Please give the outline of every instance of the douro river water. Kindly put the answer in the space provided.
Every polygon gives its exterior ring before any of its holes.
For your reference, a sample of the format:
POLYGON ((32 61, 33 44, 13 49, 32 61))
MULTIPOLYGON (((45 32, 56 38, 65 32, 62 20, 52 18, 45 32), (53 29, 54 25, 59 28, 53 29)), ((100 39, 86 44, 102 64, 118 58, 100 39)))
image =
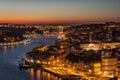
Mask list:
POLYGON ((48 73, 41 70, 36 70, 32 68, 30 69, 22 69, 20 70, 18 66, 18 64, 21 58, 24 57, 25 57, 25 53, 31 51, 32 49, 33 48, 37 46, 44 45, 53 45, 55 40, 58 38, 55 37, 36 37, 30 40, 32 41, 30 43, 25 45, 23 44, 15 46, 0 46, 0 80, 61 80, 55 76, 52 75, 48 73))

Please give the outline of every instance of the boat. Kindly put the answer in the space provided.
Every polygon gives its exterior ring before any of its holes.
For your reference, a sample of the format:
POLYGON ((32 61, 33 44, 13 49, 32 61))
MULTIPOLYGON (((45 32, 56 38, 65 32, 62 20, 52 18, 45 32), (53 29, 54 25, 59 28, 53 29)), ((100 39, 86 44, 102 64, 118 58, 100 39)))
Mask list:
POLYGON ((30 68, 30 66, 23 63, 19 63, 19 68, 22 69, 26 69, 30 68))
POLYGON ((19 68, 22 69, 26 69, 30 68, 30 65, 25 64, 25 60, 26 59, 22 58, 19 63, 19 68))

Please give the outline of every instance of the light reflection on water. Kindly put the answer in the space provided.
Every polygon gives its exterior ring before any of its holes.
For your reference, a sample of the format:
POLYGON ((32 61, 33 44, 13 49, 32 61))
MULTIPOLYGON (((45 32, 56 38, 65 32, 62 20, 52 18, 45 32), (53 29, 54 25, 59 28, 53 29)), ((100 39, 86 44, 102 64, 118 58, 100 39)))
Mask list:
POLYGON ((3 46, 4 52, 5 55, 7 52, 7 46, 3 46))
POLYGON ((38 70, 31 68, 29 69, 28 70, 28 71, 30 75, 30 80, 62 80, 56 76, 52 75, 51 74, 46 72, 42 70, 38 70))
POLYGON ((39 80, 40 78, 40 73, 41 75, 40 70, 37 70, 36 73, 36 80, 39 80))
POLYGON ((20 70, 18 66, 18 63, 21 58, 25 56, 25 53, 31 51, 31 49, 37 46, 40 46, 41 44, 50 45, 54 44, 54 40, 56 40, 56 38, 50 37, 46 39, 45 37, 41 38, 37 38, 33 39, 31 43, 26 45, 10 46, 12 47, 8 46, 1 46, 0 49, 0 64, 1 62, 0 67, 0 80, 61 80, 55 76, 52 75, 48 73, 41 70, 36 70, 32 68, 27 70, 20 70))

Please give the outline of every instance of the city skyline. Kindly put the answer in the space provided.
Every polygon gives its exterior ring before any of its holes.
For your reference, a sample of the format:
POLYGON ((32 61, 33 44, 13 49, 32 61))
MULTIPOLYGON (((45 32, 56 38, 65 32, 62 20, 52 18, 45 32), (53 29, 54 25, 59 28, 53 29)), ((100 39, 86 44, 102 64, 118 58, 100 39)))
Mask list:
POLYGON ((118 0, 73 0, 75 1, 69 0, 70 1, 66 0, 26 0, 22 1, 16 0, 1 0, 0 3, 0 23, 32 23, 49 24, 59 24, 57 23, 66 24, 72 24, 89 23, 94 23, 110 21, 119 21, 119 17, 120 12, 119 9, 119 5, 120 1, 118 0))

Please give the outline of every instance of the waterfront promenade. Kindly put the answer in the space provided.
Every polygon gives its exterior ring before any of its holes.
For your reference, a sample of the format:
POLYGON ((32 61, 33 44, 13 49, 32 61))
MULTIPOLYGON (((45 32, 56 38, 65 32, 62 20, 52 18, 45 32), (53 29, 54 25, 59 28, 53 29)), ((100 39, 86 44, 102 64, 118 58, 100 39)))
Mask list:
POLYGON ((82 79, 86 79, 85 73, 83 71, 79 71, 74 69, 63 67, 44 67, 43 70, 45 70, 45 71, 57 76, 58 77, 65 78, 63 77, 68 77, 68 75, 70 79, 70 75, 73 79, 74 77, 71 76, 76 76, 80 78, 80 79, 84 78, 82 79))
POLYGON ((6 46, 17 45, 22 44, 26 44, 30 42, 30 39, 24 39, 24 40, 12 42, 0 42, 0 46, 6 46))

